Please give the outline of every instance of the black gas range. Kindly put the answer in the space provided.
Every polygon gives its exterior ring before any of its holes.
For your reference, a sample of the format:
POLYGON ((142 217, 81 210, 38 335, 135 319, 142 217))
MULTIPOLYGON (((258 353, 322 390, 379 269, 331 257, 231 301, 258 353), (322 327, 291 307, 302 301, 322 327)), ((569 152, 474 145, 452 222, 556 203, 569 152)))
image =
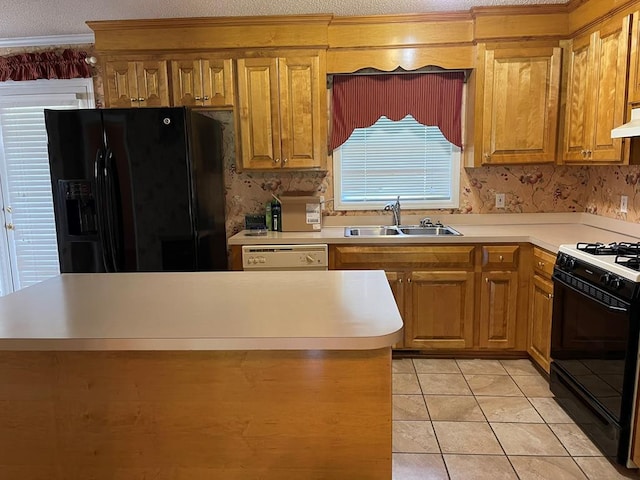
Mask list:
POLYGON ((629 450, 634 393, 636 386, 640 329, 640 243, 580 243, 560 247, 553 273, 554 291, 551 348, 551 389, 560 404, 592 439, 606 455, 625 465, 629 457, 629 450))

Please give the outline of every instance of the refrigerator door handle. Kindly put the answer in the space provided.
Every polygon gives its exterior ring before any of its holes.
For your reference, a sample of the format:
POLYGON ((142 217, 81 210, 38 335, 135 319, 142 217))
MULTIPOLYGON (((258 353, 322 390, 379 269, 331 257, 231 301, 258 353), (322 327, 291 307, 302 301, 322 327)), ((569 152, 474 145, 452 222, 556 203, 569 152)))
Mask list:
POLYGON ((118 242, 119 236, 119 219, 116 188, 115 172, 113 162, 113 153, 108 147, 105 158, 104 175, 104 183, 105 187, 104 194, 106 206, 107 232, 107 238, 109 245, 111 265, 113 273, 119 271, 120 259, 120 255, 118 242))
POLYGON ((103 265, 106 272, 110 272, 110 261, 111 255, 109 249, 109 244, 106 239, 107 229, 105 216, 106 210, 104 195, 104 154, 103 150, 99 148, 96 152, 94 163, 94 177, 96 190, 95 194, 98 229, 98 235, 101 249, 103 265))

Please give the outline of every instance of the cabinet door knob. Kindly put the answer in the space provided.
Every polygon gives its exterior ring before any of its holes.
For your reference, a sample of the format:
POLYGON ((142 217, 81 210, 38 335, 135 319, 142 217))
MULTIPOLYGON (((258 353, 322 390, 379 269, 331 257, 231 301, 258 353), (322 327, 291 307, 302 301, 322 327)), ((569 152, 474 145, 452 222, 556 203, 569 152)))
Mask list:
POLYGON ((136 98, 130 98, 130 101, 132 102, 136 102, 139 100, 136 98))
POLYGON ((553 299, 553 294, 548 294, 548 298, 549 300, 553 299))
POLYGON ((274 164, 275 162, 276 164, 280 162, 280 159, 279 158, 275 158, 274 160, 274 164))
POLYGON ((503 255, 499 255, 499 260, 502 262, 504 259, 503 255))
POLYGON ((284 157, 283 162, 285 165, 288 161, 288 159, 286 158, 285 159, 284 157))
POLYGON ((196 101, 200 101, 201 99, 201 97, 197 96, 195 98, 196 101))
POLYGON ((206 94, 203 98, 204 101, 208 101, 209 100, 209 96, 206 96, 206 94))
POLYGON ((487 277, 485 277, 485 281, 488 285, 489 281, 489 278, 487 277))
POLYGON ((399 278, 398 281, 399 284, 402 284, 402 278, 399 278))
POLYGON ((489 153, 485 153, 484 156, 485 159, 488 160, 489 160, 491 156, 490 155, 489 153))
POLYGON ((538 263, 538 267, 543 268, 545 264, 544 262, 539 261, 538 263))
POLYGON ((411 283, 412 281, 411 277, 410 279, 409 277, 407 280, 407 283, 411 283))
POLYGON ((145 100, 145 98, 139 97, 138 100, 140 102, 144 102, 145 100))

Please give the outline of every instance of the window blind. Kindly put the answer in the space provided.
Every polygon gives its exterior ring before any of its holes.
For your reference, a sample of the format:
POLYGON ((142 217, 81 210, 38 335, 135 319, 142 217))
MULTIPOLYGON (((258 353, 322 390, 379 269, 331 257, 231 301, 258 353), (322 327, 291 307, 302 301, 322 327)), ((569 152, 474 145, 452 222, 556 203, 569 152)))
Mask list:
POLYGON ((44 120, 44 108, 66 109, 79 107, 79 103, 74 96, 64 95, 55 95, 42 98, 33 95, 22 101, 16 98, 0 102, 0 177, 2 181, 3 202, 5 206, 5 221, 14 225, 13 229, 6 229, 12 268, 12 281, 14 290, 26 287, 58 274, 59 270, 55 222, 53 208, 48 159, 47 138, 44 120))
POLYGON ((410 115, 399 121, 392 121, 383 116, 372 127, 356 129, 345 143, 338 149, 339 163, 339 171, 336 179, 339 192, 338 204, 344 207, 359 205, 380 206, 395 199, 399 194, 403 203, 414 204, 418 206, 443 205, 457 202, 458 192, 454 191, 458 184, 455 180, 459 175, 459 162, 456 148, 442 134, 438 127, 421 125, 410 115))

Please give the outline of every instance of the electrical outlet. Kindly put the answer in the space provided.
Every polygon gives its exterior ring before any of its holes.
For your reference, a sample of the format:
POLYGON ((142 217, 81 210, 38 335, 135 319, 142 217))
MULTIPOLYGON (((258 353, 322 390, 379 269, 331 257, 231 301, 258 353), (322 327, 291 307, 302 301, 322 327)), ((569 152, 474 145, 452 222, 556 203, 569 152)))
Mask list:
POLYGON ((495 207, 498 208, 505 208, 505 194, 503 193, 496 193, 495 200, 495 207))
POLYGON ((620 212, 623 213, 627 213, 628 211, 628 196, 622 195, 621 197, 620 208, 620 212))

